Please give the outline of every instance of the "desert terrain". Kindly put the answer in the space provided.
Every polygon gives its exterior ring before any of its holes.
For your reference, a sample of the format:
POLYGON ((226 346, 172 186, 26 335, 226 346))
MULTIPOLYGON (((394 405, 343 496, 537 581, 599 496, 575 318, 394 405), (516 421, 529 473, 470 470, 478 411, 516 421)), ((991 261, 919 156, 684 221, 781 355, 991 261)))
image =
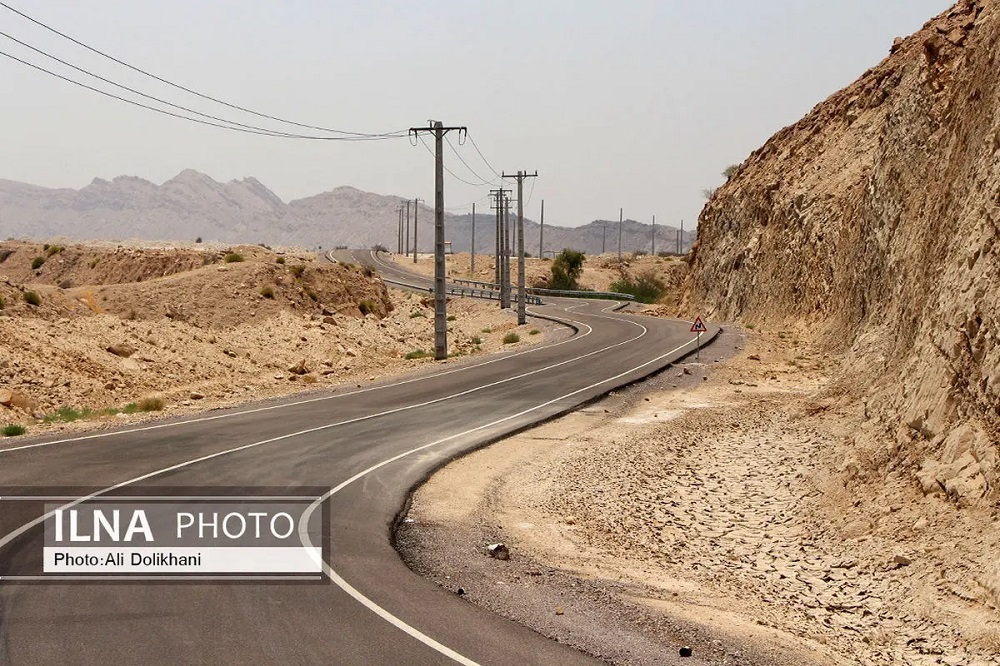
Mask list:
MULTIPOLYGON (((96 427, 225 406, 304 391, 371 382, 433 363, 433 305, 425 296, 388 288, 365 267, 324 263, 310 252, 275 251, 259 246, 153 245, 101 243, 82 245, 0 242, 0 337, 0 427, 24 428, 29 435, 57 429, 96 427)), ((517 328, 516 317, 484 302, 456 299, 449 302, 451 360, 542 342, 553 326, 539 321, 517 328), (518 335, 518 342, 503 343, 509 332, 518 335)))

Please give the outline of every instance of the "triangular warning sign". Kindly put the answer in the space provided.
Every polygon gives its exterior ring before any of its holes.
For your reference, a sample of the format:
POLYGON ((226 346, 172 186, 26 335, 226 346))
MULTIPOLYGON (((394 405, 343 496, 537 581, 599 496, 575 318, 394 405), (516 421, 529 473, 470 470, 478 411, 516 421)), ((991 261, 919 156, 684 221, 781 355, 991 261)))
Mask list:
POLYGON ((707 332, 707 327, 701 317, 697 317, 692 326, 689 332, 696 333, 702 333, 707 332))

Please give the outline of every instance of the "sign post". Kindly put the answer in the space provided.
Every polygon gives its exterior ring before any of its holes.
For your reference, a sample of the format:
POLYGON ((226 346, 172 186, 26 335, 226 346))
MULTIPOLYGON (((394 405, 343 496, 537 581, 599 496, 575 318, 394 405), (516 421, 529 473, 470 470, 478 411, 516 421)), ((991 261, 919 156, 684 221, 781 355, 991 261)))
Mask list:
POLYGON ((690 332, 697 334, 697 344, 696 359, 700 359, 700 342, 701 334, 707 331, 707 327, 700 316, 696 318, 691 327, 690 332))

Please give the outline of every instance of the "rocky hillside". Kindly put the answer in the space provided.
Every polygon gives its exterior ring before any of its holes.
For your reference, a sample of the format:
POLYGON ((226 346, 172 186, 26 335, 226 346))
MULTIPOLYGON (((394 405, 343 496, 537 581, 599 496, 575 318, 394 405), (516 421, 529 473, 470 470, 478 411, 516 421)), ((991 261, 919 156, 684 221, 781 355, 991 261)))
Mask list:
MULTIPOLYGON (((287 204, 253 177, 222 184, 197 171, 186 170, 159 186, 141 178, 122 176, 109 181, 98 179, 80 190, 44 188, 0 179, 0 238, 113 240, 132 239, 192 241, 198 238, 225 243, 262 243, 312 248, 323 246, 371 247, 379 243, 394 251, 397 247, 399 197, 374 194, 346 186, 287 204)), ((608 251, 617 251, 617 221, 607 223, 599 221, 577 228, 547 225, 545 247, 556 252, 568 246, 593 254, 601 251, 606 223, 608 251)), ((446 233, 456 253, 471 248, 472 215, 446 215, 446 233)), ((623 251, 650 250, 652 226, 628 220, 623 227, 623 251)), ((482 252, 495 245, 493 215, 485 206, 476 213, 477 251, 482 252)), ((433 209, 422 203, 417 214, 419 250, 426 253, 433 250, 433 209)), ((656 250, 675 251, 677 238, 675 227, 656 226, 656 250)), ((526 252, 538 253, 539 224, 526 219, 526 252)), ((687 232, 680 245, 686 250, 694 242, 694 232, 687 232)))
POLYGON ((907 474, 929 494, 946 494, 960 503, 988 504, 1000 498, 1000 468, 997 463, 1000 434, 1000 260, 1000 64, 1000 6, 990 0, 963 0, 907 39, 896 39, 887 58, 849 87, 833 95, 796 124, 780 131, 743 163, 736 174, 710 199, 701 216, 688 287, 688 307, 719 319, 736 320, 772 330, 787 327, 810 330, 828 349, 847 351, 845 393, 864 398, 866 423, 855 438, 856 460, 844 461, 853 476, 873 480, 895 473, 907 474))

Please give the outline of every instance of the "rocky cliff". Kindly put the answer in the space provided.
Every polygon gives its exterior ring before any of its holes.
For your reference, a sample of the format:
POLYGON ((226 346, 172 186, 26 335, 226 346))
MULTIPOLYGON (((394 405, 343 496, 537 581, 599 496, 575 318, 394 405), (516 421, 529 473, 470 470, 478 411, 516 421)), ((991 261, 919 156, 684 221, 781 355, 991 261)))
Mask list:
POLYGON ((874 478, 895 472, 907 473, 929 493, 947 495, 961 503, 985 503, 1000 498, 1000 467, 997 462, 1000 433, 1000 260, 1000 7, 992 0, 963 0, 907 39, 897 39, 888 57, 849 87, 831 96, 795 125, 783 129, 746 160, 703 209, 691 262, 686 304, 715 318, 740 321, 772 329, 783 325, 807 329, 826 347, 846 352, 844 385, 864 400, 866 422, 854 441, 857 474, 874 478))

